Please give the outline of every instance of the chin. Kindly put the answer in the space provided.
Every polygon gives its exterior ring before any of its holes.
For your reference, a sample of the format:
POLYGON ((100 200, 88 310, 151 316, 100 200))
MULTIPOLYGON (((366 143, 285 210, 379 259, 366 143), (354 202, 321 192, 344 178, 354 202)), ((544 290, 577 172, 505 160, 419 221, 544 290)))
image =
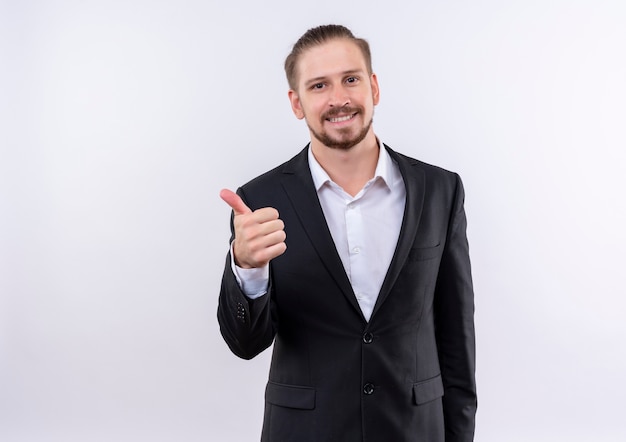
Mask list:
POLYGON ((331 137, 325 132, 319 133, 311 130, 312 135, 325 146, 332 149, 347 151, 351 149, 365 139, 371 127, 372 121, 355 136, 350 138, 339 139, 331 137))

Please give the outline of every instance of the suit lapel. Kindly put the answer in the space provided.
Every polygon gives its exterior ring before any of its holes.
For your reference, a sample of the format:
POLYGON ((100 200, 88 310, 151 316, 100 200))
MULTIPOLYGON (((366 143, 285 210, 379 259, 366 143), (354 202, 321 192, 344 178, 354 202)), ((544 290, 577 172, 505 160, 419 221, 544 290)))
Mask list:
POLYGON ((397 162, 401 174, 403 178, 406 190, 406 200, 404 214, 400 232, 395 252, 379 293, 372 315, 372 319, 389 294, 400 272, 405 264, 417 232, 423 206, 425 191, 425 178, 422 170, 414 167, 406 158, 399 155, 392 150, 385 146, 393 159, 397 162))
POLYGON ((284 166, 282 173, 282 185, 298 218, 324 265, 343 293, 346 298, 364 320, 361 310, 359 306, 327 225, 311 175, 308 163, 308 146, 284 166))

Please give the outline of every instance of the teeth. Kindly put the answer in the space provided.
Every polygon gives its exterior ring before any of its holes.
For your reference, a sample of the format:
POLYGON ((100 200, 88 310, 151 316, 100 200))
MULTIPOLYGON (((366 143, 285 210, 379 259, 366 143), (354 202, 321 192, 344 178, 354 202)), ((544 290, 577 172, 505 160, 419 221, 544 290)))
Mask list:
POLYGON ((348 116, 333 118, 329 119, 329 121, 333 123, 346 121, 351 119, 352 117, 352 115, 346 115, 348 116))

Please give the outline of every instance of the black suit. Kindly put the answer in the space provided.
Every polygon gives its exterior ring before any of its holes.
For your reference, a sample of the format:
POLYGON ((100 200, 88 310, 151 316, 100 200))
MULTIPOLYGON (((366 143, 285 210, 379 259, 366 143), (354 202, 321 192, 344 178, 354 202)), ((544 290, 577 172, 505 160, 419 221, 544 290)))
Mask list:
POLYGON ((464 193, 460 178, 455 174, 401 155, 387 148, 393 160, 397 162, 406 186, 406 205, 398 244, 369 322, 364 319, 326 224, 309 169, 306 149, 286 163, 244 185, 238 192, 250 208, 275 207, 285 224, 287 251, 270 263, 270 287, 267 295, 251 301, 240 290, 227 260, 221 288, 218 315, 222 335, 233 352, 243 358, 251 358, 275 342, 266 395, 266 405, 262 440, 276 442, 405 442, 473 441, 476 400, 474 373, 474 304, 463 201, 464 193))

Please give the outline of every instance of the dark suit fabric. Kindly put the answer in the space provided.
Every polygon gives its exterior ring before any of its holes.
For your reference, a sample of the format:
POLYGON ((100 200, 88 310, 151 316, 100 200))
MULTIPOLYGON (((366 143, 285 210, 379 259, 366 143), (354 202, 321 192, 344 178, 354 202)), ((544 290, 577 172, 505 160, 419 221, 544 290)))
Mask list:
POLYGON ((255 300, 248 299, 239 288, 227 258, 219 299, 218 318, 222 334, 230 349, 241 358, 252 358, 275 342, 265 398, 266 404, 261 441, 282 442, 405 442, 465 442, 473 440, 476 397, 474 374, 475 357, 473 316, 474 305, 464 208, 464 191, 458 175, 401 155, 386 147, 402 174, 406 189, 406 206, 398 243, 369 323, 363 317, 329 231, 311 178, 306 149, 289 161, 244 185, 237 191, 250 208, 275 207, 285 224, 287 251, 270 263, 270 285, 268 294, 255 300))

